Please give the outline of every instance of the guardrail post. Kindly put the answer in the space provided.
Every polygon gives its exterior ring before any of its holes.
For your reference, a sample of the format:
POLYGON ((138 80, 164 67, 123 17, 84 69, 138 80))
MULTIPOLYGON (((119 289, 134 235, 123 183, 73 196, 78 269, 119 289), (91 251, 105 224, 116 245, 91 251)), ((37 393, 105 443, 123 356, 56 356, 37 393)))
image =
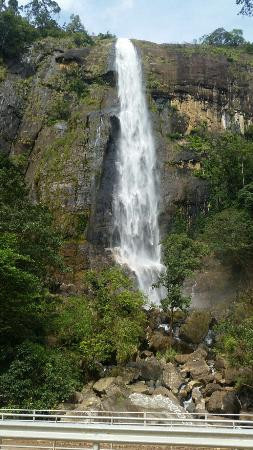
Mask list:
POLYGON ((146 421, 147 417, 147 413, 145 411, 144 414, 144 425, 145 427, 147 423, 147 419, 146 421))
POLYGON ((100 444, 98 443, 94 443, 93 446, 93 450, 100 450, 100 444))
POLYGON ((35 421, 36 410, 33 410, 33 421, 35 421))

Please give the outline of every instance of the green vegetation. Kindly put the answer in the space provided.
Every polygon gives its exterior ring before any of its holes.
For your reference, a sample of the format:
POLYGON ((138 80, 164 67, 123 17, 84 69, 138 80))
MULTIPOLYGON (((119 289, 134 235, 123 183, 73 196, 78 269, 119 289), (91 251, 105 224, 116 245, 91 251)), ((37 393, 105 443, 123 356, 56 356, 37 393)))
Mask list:
POLYGON ((202 158, 200 170, 194 174, 209 182, 210 191, 209 198, 208 213, 201 214, 190 231, 196 237, 201 234, 203 240, 207 243, 209 247, 223 262, 243 271, 247 270, 253 255, 252 236, 253 238, 252 210, 253 152, 253 141, 238 134, 228 132, 214 135, 200 129, 188 138, 187 147, 199 154, 202 158))
POLYGON ((54 281, 53 273, 56 267, 60 268, 62 263, 58 253, 61 241, 58 235, 52 228, 52 218, 47 209, 40 205, 33 205, 29 202, 21 173, 10 161, 1 156, 0 163, 0 262, 1 281, 0 300, 2 312, 0 322, 0 343, 10 349, 14 344, 21 343, 24 338, 41 332, 40 306, 47 301, 47 293, 46 289, 54 281))
POLYGON ((245 384, 253 387, 253 295, 252 291, 247 291, 240 296, 230 311, 228 316, 217 326, 218 340, 216 348, 218 353, 222 355, 227 359, 231 366, 241 370, 238 373, 237 381, 239 386, 245 384))
POLYGON ((174 314, 176 310, 184 311, 190 306, 190 297, 183 295, 182 290, 183 284, 186 278, 191 276, 194 270, 200 269, 201 265, 201 259, 207 252, 207 247, 201 242, 190 238, 184 233, 177 234, 175 233, 170 233, 164 243, 164 262, 166 270, 160 277, 156 287, 161 287, 166 289, 167 293, 166 297, 161 301, 161 305, 164 311, 170 313, 170 331, 172 336, 174 321, 174 314))
POLYGON ((36 40, 50 36, 53 37, 69 37, 73 40, 74 46, 85 46, 94 44, 94 40, 86 31, 78 15, 71 15, 69 23, 65 26, 61 27, 54 17, 60 13, 60 8, 57 2, 53 0, 33 0, 20 8, 17 0, 9 0, 7 6, 5 0, 1 0, 0 5, 0 58, 8 59, 13 58, 20 58, 23 52, 28 48, 30 44, 36 40))
POLYGON ((216 46, 221 46, 236 47, 241 46, 246 43, 246 42, 243 36, 243 31, 240 29, 233 29, 231 32, 227 31, 223 28, 219 28, 214 31, 208 35, 204 35, 201 39, 201 42, 204 44, 216 46))
MULTIPOLYGON (((242 135, 230 132, 220 133, 210 133, 201 125, 187 138, 188 142, 183 146, 199 155, 201 159, 201 166, 199 171, 193 173, 209 183, 209 194, 208 209, 199 212, 198 217, 194 220, 188 217, 187 213, 182 207, 175 216, 174 227, 174 232, 179 233, 186 232, 195 244, 202 240, 208 247, 210 252, 240 275, 245 287, 250 277, 253 257, 253 142, 250 131, 244 138, 242 135)), ((217 351, 223 354, 232 366, 245 369, 242 374, 238 372, 238 384, 252 384, 253 350, 253 324, 252 291, 239 298, 225 319, 217 328, 219 337, 217 347, 217 351)), ((173 270, 177 269, 177 262, 173 258, 176 240, 171 233, 171 239, 167 247, 173 270)), ((190 249, 190 257, 195 254, 190 249)), ((184 261, 184 256, 178 262, 184 261)), ((182 330, 187 326, 187 321, 182 330)), ((180 256, 180 250, 176 252, 180 256)), ((188 247, 184 245, 184 249, 188 247)))
POLYGON ((111 268, 98 273, 94 271, 86 271, 84 285, 86 296, 70 298, 65 302, 61 303, 58 308, 58 315, 55 323, 55 327, 59 341, 73 350, 79 349, 83 359, 88 369, 95 369, 98 363, 114 362, 123 363, 136 353, 140 340, 143 336, 145 319, 145 315, 142 308, 144 304, 144 297, 138 292, 133 290, 132 282, 118 268, 111 268))
POLYGON ((16 356, 9 366, 8 370, 3 373, 0 377, 1 401, 1 405, 12 407, 35 408, 39 409, 44 408, 53 408, 61 401, 68 400, 75 390, 80 387, 80 371, 78 367, 77 355, 65 351, 61 349, 48 348, 42 345, 28 341, 24 341, 16 350, 16 356))
POLYGON ((16 57, 23 53, 26 48, 36 39, 37 33, 35 29, 29 23, 26 19, 10 10, 6 9, 0 13, 0 57, 6 59, 16 57))
POLYGON ((156 353, 156 357, 159 361, 160 360, 162 359, 166 361, 166 363, 173 362, 175 361, 175 358, 177 354, 177 351, 171 347, 164 352, 158 352, 156 353))
MULTIPOLYGON (((44 408, 54 407, 60 402, 67 400, 96 369, 100 363, 124 363, 135 354, 144 336, 145 323, 144 298, 142 294, 134 290, 132 283, 122 271, 116 268, 107 269, 100 272, 86 271, 83 283, 83 296, 62 297, 57 294, 57 273, 63 270, 63 262, 59 255, 61 240, 53 225, 52 217, 48 210, 41 205, 34 205, 30 202, 21 171, 7 157, 1 157, 0 162, 0 278, 1 282, 0 295, 1 316, 0 323, 0 406, 44 408), (82 372, 80 366, 82 360, 82 372)), ((85 226, 86 215, 83 215, 80 226, 85 226)))
POLYGON ((118 363, 123 363, 136 353, 140 339, 144 333, 145 315, 143 311, 144 301, 143 295, 139 291, 134 291, 132 283, 120 269, 112 268, 98 274, 93 271, 87 272, 85 279, 85 286, 89 293, 90 304, 96 317, 95 321, 96 325, 93 329, 93 333, 89 333, 81 343, 81 349, 85 358, 90 365, 99 358, 99 361, 103 362, 115 356, 118 363))

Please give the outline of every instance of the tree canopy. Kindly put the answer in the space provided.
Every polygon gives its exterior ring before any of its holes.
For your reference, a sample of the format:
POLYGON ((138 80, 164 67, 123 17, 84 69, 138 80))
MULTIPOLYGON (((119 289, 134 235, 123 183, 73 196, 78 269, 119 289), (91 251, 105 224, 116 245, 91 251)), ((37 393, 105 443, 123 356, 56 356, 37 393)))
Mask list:
POLYGON ((203 45, 204 44, 218 46, 238 47, 246 43, 246 42, 243 36, 243 31, 240 29, 234 29, 230 31, 227 31, 223 28, 218 28, 211 33, 207 35, 205 35, 200 39, 203 45))
POLYGON ((236 4, 241 6, 241 9, 239 13, 243 15, 252 16, 253 14, 253 1, 251 0, 236 0, 236 4))

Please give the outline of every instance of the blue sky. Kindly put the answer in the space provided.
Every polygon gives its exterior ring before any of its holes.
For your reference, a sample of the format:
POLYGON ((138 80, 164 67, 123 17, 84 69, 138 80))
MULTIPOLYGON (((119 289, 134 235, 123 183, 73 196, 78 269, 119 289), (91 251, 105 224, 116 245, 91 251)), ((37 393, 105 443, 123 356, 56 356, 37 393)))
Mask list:
POLYGON ((253 18, 242 17, 237 15, 239 9, 235 4, 236 0, 57 0, 62 9, 61 21, 67 21, 71 13, 79 14, 85 26, 89 31, 94 33, 110 31, 120 37, 127 37, 148 40, 160 43, 163 42, 191 42, 192 40, 212 31, 217 28, 222 26, 228 30, 235 28, 240 28, 244 30, 244 35, 247 40, 253 41, 253 18))

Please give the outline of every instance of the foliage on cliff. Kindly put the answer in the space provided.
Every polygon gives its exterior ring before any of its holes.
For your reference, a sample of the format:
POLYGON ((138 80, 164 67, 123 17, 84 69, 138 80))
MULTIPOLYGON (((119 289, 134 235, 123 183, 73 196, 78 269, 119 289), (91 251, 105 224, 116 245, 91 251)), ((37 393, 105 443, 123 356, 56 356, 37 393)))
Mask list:
POLYGON ((85 275, 84 284, 85 296, 71 298, 59 305, 59 315, 56 319, 55 326, 58 339, 70 348, 80 350, 84 363, 89 369, 94 369, 98 363, 110 362, 124 363, 136 353, 144 332, 145 316, 143 311, 144 299, 140 292, 133 290, 133 284, 124 273, 117 268, 110 268, 98 273, 94 271, 87 271, 85 275))
POLYGON ((59 253, 61 242, 60 236, 54 228, 51 213, 41 204, 34 205, 29 199, 22 172, 8 158, 1 156, 0 161, 0 304, 1 309, 0 330, 0 406, 6 406, 48 408, 54 407, 61 401, 68 400, 71 395, 98 365, 105 362, 116 363, 123 363, 136 353, 145 329, 144 299, 141 293, 133 289, 132 282, 119 269, 113 268, 97 273, 93 271, 87 271, 83 283, 83 295, 76 297, 61 297, 57 292, 57 284, 56 273, 63 269, 63 263, 59 253), (82 360, 82 371, 80 366, 82 360))
POLYGON ((252 198, 253 166, 253 142, 249 135, 245 137, 236 133, 231 132, 214 134, 198 129, 188 138, 187 147, 201 156, 201 168, 195 175, 208 181, 210 191, 208 209, 205 213, 200 213, 197 221, 189 232, 197 236, 201 234, 202 238, 207 242, 211 250, 224 262, 245 271, 250 266, 253 256, 253 229, 251 196, 252 198))
POLYGON ((228 360, 232 367, 239 369, 238 374, 238 385, 247 384, 253 386, 253 292, 249 290, 241 295, 231 309, 227 317, 218 325, 216 330, 218 334, 217 345, 217 351, 228 360))
POLYGON ((224 28, 218 28, 211 33, 207 35, 204 35, 201 39, 201 43, 204 44, 218 46, 239 47, 246 43, 246 42, 243 36, 243 31, 240 29, 234 29, 230 31, 226 31, 224 28))
MULTIPOLYGON (((227 132, 219 133, 208 132, 205 126, 200 126, 191 133, 183 147, 196 154, 200 159, 200 169, 195 171, 195 175, 207 181, 209 185, 209 195, 208 206, 205 210, 199 211, 196 220, 189 220, 187 212, 178 214, 174 221, 174 232, 180 233, 185 232, 196 242, 200 240, 206 243, 212 253, 226 265, 230 265, 241 278, 244 288, 250 285, 250 274, 252 269, 253 255, 253 143, 251 127, 247 128, 244 136, 238 133, 227 132)), ((238 384, 252 384, 253 352, 252 353, 253 325, 252 290, 245 293, 242 292, 224 320, 219 324, 216 331, 218 336, 217 351, 223 354, 232 366, 238 369, 243 368, 243 372, 238 371, 238 384)))
POLYGON ((48 210, 40 205, 34 205, 29 201, 22 174, 7 158, 1 156, 0 163, 0 261, 1 282, 0 299, 1 305, 0 334, 0 344, 9 346, 20 342, 26 337, 37 333, 41 328, 39 311, 41 305, 47 298, 46 290, 53 282, 53 271, 61 266, 61 260, 58 254, 61 242, 59 235, 54 230, 52 224, 52 218, 48 210))
POLYGON ((177 310, 185 311, 190 306, 191 298, 183 294, 182 291, 183 284, 186 278, 192 276, 195 270, 200 269, 202 257, 208 252, 207 246, 200 241, 195 240, 191 238, 185 233, 170 233, 167 237, 163 244, 165 270, 161 275, 156 286, 166 288, 166 296, 161 301, 161 306, 165 312, 170 312, 170 328, 172 333, 173 326, 174 312, 177 310))
POLYGON ((39 0, 33 0, 24 6, 19 6, 17 1, 9 1, 7 6, 4 0, 0 4, 0 57, 5 59, 14 58, 19 58, 22 54, 33 41, 49 36, 56 37, 72 37, 74 46, 84 46, 92 44, 93 40, 84 27, 78 15, 72 15, 68 24, 62 27, 56 20, 54 16, 60 12, 60 8, 56 1, 50 0, 43 1, 39 0))

